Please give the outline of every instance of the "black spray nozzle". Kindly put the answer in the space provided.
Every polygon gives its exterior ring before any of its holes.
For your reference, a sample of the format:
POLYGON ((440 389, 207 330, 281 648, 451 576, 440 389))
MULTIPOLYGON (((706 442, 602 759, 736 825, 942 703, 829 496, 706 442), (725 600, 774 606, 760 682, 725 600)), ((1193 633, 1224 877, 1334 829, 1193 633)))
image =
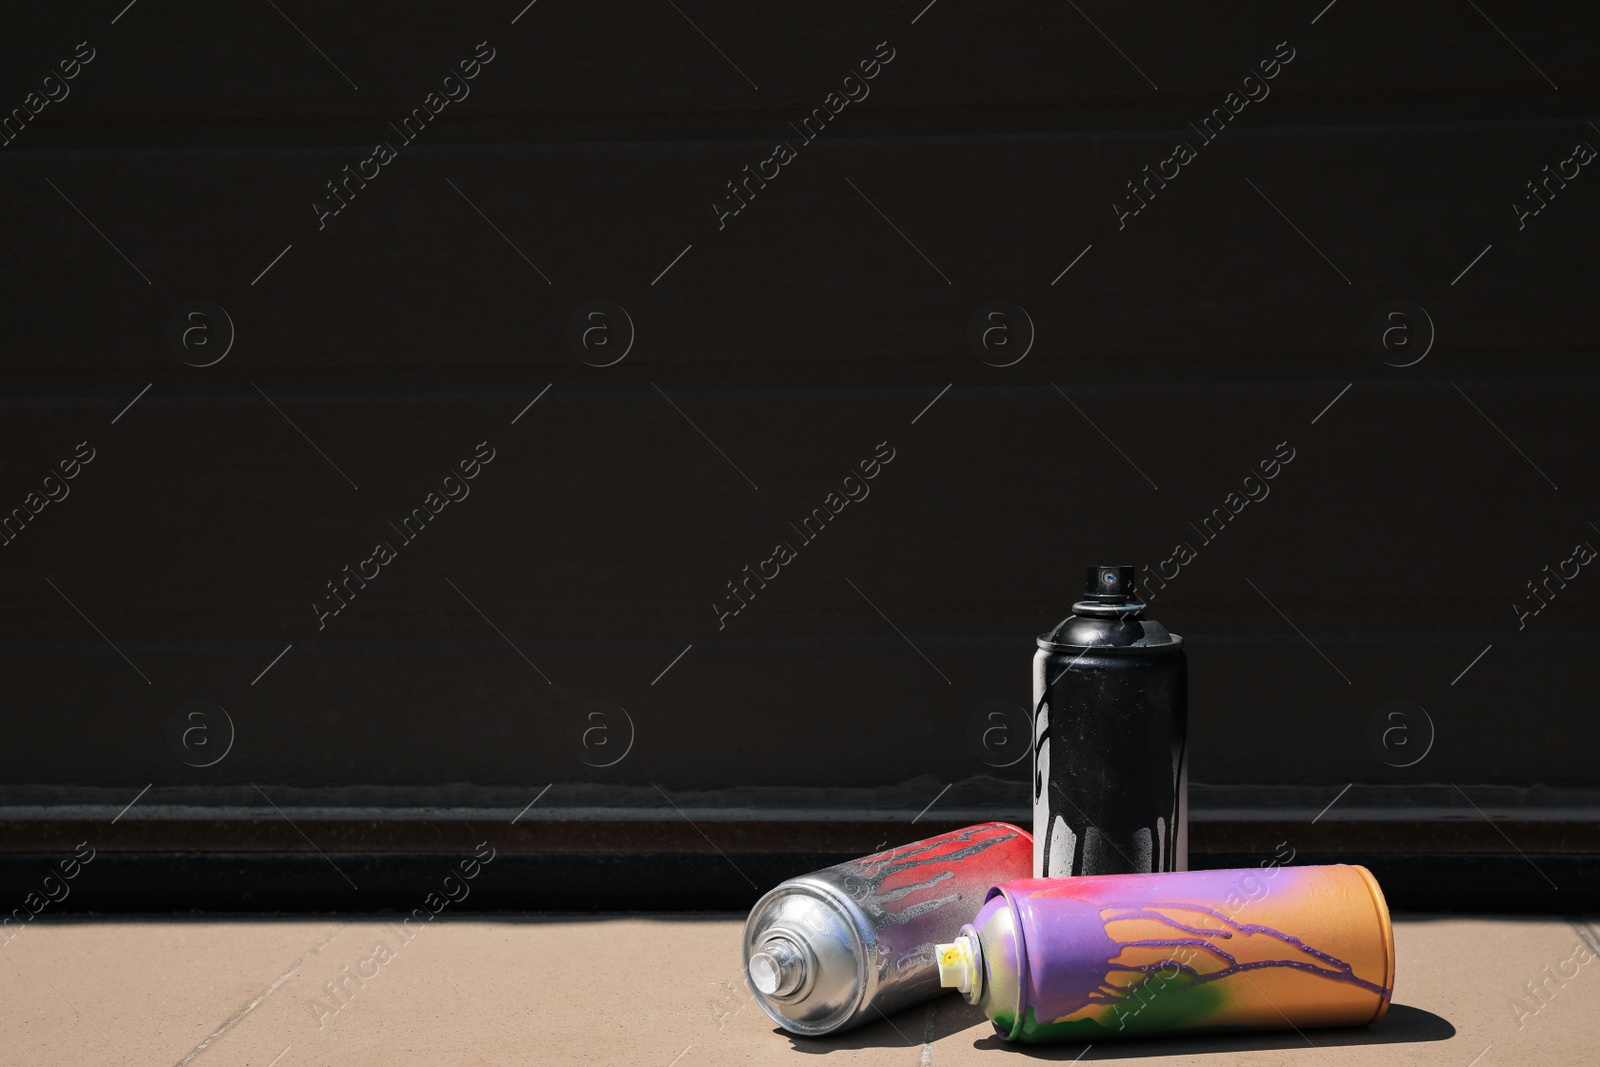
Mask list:
POLYGON ((1135 601, 1137 597, 1135 586, 1136 568, 1131 565, 1099 565, 1087 569, 1086 596, 1092 601, 1104 603, 1135 601))

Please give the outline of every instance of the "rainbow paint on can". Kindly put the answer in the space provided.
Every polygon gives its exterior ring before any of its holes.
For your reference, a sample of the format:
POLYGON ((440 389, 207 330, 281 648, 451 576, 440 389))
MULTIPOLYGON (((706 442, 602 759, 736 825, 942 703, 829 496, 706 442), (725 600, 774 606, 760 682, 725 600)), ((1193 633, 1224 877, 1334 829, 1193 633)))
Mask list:
POLYGON ((1006 823, 987 823, 922 840, 785 881, 758 900, 745 925, 742 949, 746 981, 766 1015, 792 1033, 815 1036, 839 1031, 930 999, 942 993, 935 945, 951 938, 976 917, 992 885, 1028 875, 1032 865, 1032 836, 1006 823))
POLYGON ((981 911, 952 943, 939 946, 941 980, 981 1008, 1006 1040, 1028 1043, 1083 1041, 1160 1033, 1370 1024, 1383 1016, 1392 996, 1395 958, 1389 914, 1377 882, 1363 866, 1313 866, 1020 880, 995 887, 981 911))

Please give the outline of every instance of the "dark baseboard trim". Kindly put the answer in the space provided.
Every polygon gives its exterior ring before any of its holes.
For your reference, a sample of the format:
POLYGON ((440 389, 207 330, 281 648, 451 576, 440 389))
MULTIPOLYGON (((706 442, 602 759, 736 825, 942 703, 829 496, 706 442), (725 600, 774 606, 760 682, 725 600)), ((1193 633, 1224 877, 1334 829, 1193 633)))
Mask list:
MULTIPOLYGON (((502 853, 560 854, 569 853, 837 853, 843 858, 958 829, 984 819, 930 816, 913 823, 904 818, 687 818, 526 818, 515 822, 470 811, 454 818, 332 817, 295 811, 291 820, 282 814, 220 818, 128 818, 112 826, 103 820, 75 818, 0 819, 0 853, 71 853, 82 841, 103 852, 279 853, 306 850, 308 840, 327 853, 464 853, 484 840, 502 853)), ((1395 819, 1235 819, 1196 815, 1190 825, 1190 848, 1195 853, 1271 857, 1286 845, 1300 853, 1513 853, 1507 842, 1529 854, 1600 854, 1600 820, 1478 817, 1395 819)), ((989 816, 1028 827, 1027 817, 989 816)))
MULTIPOLYGON (((0 852, 0 905, 11 918, 7 934, 30 921, 32 903, 41 917, 90 914, 257 913, 393 913, 397 919, 431 905, 445 915, 505 912, 744 911, 767 889, 788 877, 854 857, 858 851, 714 852, 497 852, 470 881, 460 879, 459 866, 471 852, 257 852, 102 851, 64 884, 56 873, 63 858, 60 852, 0 852), (460 899, 440 907, 447 894, 460 899), (48 893, 61 899, 41 904, 48 893)), ((1565 914, 1600 911, 1600 855, 1566 853, 1297 852, 1294 864, 1345 862, 1362 864, 1374 871, 1393 910, 1565 914)), ((1264 861, 1261 853, 1195 852, 1191 864, 1197 868, 1256 867, 1264 861)))

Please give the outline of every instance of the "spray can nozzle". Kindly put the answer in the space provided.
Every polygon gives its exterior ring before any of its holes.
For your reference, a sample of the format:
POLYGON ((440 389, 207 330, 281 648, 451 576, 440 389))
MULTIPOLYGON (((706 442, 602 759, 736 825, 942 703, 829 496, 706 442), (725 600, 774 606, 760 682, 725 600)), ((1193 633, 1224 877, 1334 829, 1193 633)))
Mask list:
POLYGON ((1131 565, 1101 565, 1088 567, 1085 592, 1087 600, 1102 603, 1121 603, 1136 599, 1136 568, 1131 565))
POLYGON ((941 987, 957 989, 971 1003, 976 1003, 981 996, 982 988, 982 973, 981 948, 974 934, 968 932, 970 928, 965 928, 952 943, 935 945, 941 987))
POLYGON ((747 962, 747 969, 751 982, 760 993, 770 996, 781 997, 795 993, 805 982, 805 960, 798 948, 786 939, 774 938, 765 942, 759 951, 752 954, 747 962))

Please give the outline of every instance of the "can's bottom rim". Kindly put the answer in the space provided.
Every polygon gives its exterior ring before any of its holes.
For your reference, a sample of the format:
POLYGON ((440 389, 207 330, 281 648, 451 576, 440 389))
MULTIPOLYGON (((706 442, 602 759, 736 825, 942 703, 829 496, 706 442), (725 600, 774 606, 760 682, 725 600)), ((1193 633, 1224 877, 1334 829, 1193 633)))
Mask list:
POLYGON ((1384 992, 1375 1013, 1369 1023, 1375 1023, 1383 1018, 1391 1004, 1395 976, 1396 962, 1392 922, 1382 890, 1374 875, 1363 865, 1349 865, 1361 875, 1370 891, 1372 900, 1381 928, 1384 944, 1385 959, 1384 992))

